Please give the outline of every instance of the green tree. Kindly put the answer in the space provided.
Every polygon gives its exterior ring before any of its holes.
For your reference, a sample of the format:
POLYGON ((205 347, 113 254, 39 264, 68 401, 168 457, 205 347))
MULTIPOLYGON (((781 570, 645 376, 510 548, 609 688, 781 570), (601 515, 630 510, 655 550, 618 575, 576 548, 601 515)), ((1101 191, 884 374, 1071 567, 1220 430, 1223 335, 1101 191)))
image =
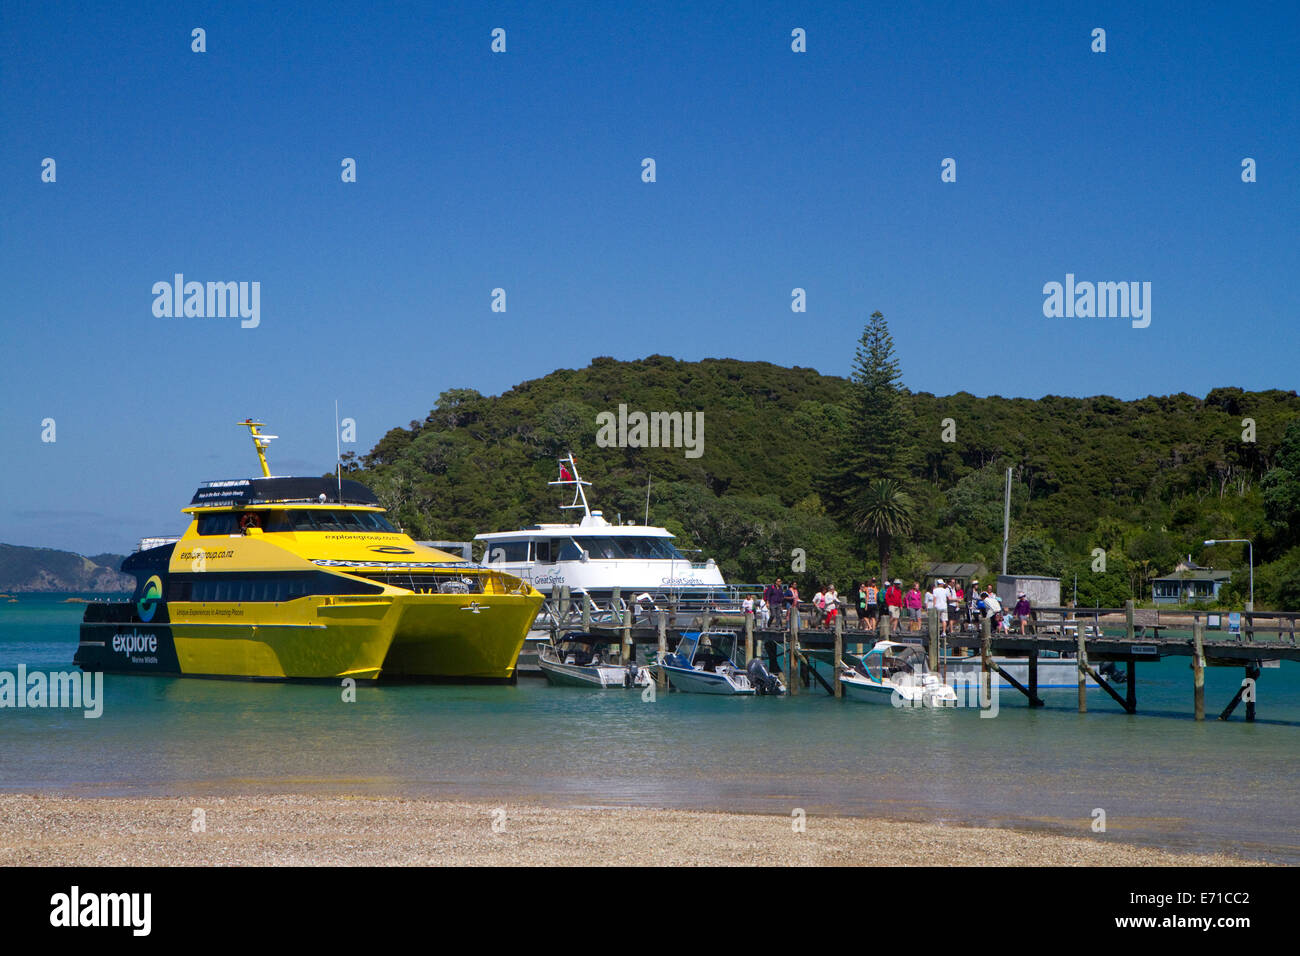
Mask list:
POLYGON ((1059 552, 1047 541, 1035 535, 1026 535, 1013 543, 1008 547, 1007 570, 1012 574, 1040 575, 1055 577, 1061 575, 1064 562, 1059 552))
POLYGON ((913 517, 913 502, 911 497, 902 487, 901 483, 893 479, 885 478, 870 482, 858 500, 858 510, 854 526, 875 538, 878 547, 882 580, 888 577, 888 564, 894 539, 908 534, 911 530, 913 517))
POLYGON ((851 517, 862 515, 869 483, 881 479, 889 479, 901 483, 908 479, 911 452, 905 396, 901 384, 901 371, 887 323, 882 313, 877 310, 865 326, 856 350, 851 381, 850 419, 841 433, 837 455, 838 467, 828 469, 823 482, 825 495, 834 512, 851 517))
POLYGON ((1291 422, 1279 447, 1275 466, 1266 473, 1261 482, 1265 513, 1270 524, 1285 536, 1286 543, 1295 543, 1300 537, 1300 418, 1291 422))

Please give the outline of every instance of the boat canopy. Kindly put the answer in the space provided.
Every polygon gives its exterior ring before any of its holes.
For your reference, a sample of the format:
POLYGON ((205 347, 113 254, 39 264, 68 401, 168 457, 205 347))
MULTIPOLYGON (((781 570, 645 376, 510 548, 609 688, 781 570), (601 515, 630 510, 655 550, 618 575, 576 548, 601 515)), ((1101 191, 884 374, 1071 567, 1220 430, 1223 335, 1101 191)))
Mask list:
POLYGON ((737 638, 735 633, 728 631, 708 631, 704 632, 684 632, 674 652, 692 664, 699 663, 706 664, 713 663, 734 662, 736 654, 737 638))
POLYGON ((609 635, 595 634, 588 632, 569 632, 562 635, 556 643, 563 644, 578 644, 586 646, 600 646, 615 643, 620 643, 618 639, 609 635))
POLYGON ((903 651, 916 649, 914 645, 885 640, 877 642, 868 653, 876 653, 883 654, 888 653, 897 656, 902 656, 903 651))
POLYGON ((332 477, 271 477, 203 482, 195 493, 190 507, 224 507, 281 502, 325 502, 379 506, 379 500, 371 490, 358 482, 346 479, 341 481, 332 477))

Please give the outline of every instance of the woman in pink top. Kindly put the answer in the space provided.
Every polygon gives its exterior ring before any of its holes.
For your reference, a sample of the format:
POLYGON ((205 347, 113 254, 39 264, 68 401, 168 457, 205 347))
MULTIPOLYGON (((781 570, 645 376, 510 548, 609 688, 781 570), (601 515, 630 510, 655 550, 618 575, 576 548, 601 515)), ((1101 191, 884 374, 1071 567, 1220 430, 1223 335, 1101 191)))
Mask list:
POLYGON ((923 603, 923 598, 919 588, 919 582, 914 582, 905 596, 904 602, 907 609, 910 625, 910 630, 917 631, 920 627, 920 616, 923 603))

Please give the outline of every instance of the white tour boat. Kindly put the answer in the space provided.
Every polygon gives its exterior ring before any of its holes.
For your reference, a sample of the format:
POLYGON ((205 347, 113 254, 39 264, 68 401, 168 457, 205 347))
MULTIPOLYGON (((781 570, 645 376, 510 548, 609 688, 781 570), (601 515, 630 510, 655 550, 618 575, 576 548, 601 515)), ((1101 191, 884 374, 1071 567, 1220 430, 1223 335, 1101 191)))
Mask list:
POLYGON ((573 502, 561 509, 582 512, 577 523, 545 523, 519 530, 476 534, 474 541, 484 542, 483 564, 520 577, 545 594, 557 586, 567 586, 575 602, 585 593, 597 607, 607 607, 615 588, 620 590, 623 602, 662 607, 673 597, 702 605, 725 596, 725 580, 715 561, 692 562, 673 545, 673 534, 664 528, 630 523, 610 524, 599 510, 590 509, 585 490, 591 483, 580 478, 572 454, 560 460, 560 477, 548 485, 574 488, 573 502))

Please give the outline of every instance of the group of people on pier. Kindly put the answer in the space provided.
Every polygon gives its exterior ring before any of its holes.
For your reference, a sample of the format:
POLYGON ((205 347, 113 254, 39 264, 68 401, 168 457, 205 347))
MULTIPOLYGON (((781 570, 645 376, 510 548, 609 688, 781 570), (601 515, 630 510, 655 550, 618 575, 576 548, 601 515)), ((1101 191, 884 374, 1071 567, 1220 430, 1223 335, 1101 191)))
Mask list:
POLYGON ((744 614, 753 614, 758 629, 789 628, 792 617, 796 626, 831 630, 843 608, 855 607, 859 629, 875 630, 886 617, 894 633, 919 631, 930 609, 937 611, 942 633, 949 634, 962 623, 978 628, 982 619, 989 618, 995 631, 1010 632, 1013 620, 1024 635, 1032 613, 1032 606, 1025 592, 1020 592, 1016 603, 1008 614, 994 590, 980 588, 978 579, 971 578, 969 592, 960 580, 936 579, 932 587, 922 591, 917 580, 905 592, 901 578, 881 584, 874 578, 860 582, 853 602, 840 595, 833 583, 821 588, 806 602, 801 598, 797 582, 778 578, 757 595, 747 595, 743 601, 744 614), (801 614, 805 609, 810 615, 806 624, 801 614))

